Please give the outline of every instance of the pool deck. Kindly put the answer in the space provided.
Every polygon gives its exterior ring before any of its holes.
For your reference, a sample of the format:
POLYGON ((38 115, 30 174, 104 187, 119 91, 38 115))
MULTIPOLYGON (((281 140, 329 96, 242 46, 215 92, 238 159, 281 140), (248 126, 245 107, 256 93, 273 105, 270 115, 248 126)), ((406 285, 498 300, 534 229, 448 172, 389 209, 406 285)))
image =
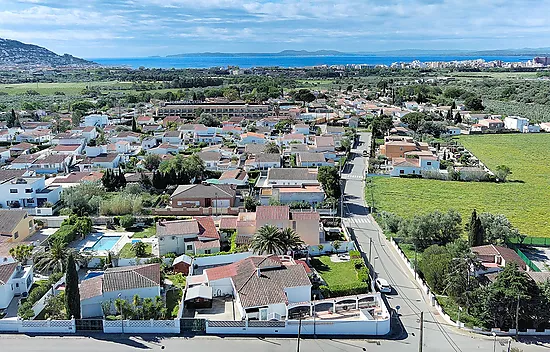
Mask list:
MULTIPOLYGON (((132 240, 137 240, 132 238, 134 232, 115 231, 97 227, 93 229, 97 231, 87 235, 85 239, 71 243, 70 247, 74 248, 80 251, 87 247, 92 247, 101 237, 105 237, 116 236, 121 238, 113 246, 110 251, 115 253, 119 253, 122 248, 128 243, 132 243, 132 240)), ((145 238, 139 239, 143 242, 154 244, 157 242, 156 238, 145 238)), ((98 250, 100 251, 95 251, 96 255, 107 255, 108 250, 98 250)))

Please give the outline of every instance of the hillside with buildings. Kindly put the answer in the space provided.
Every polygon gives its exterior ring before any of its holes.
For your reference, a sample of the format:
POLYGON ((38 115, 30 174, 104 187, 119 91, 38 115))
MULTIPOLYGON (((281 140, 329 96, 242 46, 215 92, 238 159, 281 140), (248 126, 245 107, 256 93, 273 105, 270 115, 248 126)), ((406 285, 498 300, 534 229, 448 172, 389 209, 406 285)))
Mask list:
POLYGON ((96 64, 90 61, 75 57, 68 54, 59 55, 45 48, 36 45, 28 44, 13 40, 0 38, 0 67, 60 67, 64 66, 83 67, 95 66, 96 64))

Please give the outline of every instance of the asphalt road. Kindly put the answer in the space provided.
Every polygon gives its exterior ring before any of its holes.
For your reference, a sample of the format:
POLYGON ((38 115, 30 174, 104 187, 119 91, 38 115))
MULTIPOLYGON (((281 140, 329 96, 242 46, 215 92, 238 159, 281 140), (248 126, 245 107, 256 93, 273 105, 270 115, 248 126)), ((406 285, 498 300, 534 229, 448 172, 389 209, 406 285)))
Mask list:
MULTIPOLYGON (((361 133, 358 145, 352 151, 354 155, 346 168, 342 171, 342 177, 345 181, 344 194, 345 223, 356 241, 365 258, 368 258, 377 276, 386 279, 393 288, 393 294, 385 296, 389 305, 394 311, 398 306, 399 319, 393 320, 391 341, 385 341, 385 345, 391 345, 400 351, 419 351, 420 312, 424 312, 424 336, 423 351, 467 351, 478 350, 493 351, 493 338, 471 334, 448 325, 430 305, 425 301, 421 291, 412 275, 405 267, 394 248, 387 241, 377 225, 369 214, 369 209, 364 205, 369 203, 370 199, 368 195, 365 203, 364 180, 367 158, 362 157, 362 151, 370 146, 371 133, 361 133)), ((507 350, 509 338, 496 338, 495 351, 507 350)), ((531 345, 521 345, 524 351, 537 350, 531 345)))

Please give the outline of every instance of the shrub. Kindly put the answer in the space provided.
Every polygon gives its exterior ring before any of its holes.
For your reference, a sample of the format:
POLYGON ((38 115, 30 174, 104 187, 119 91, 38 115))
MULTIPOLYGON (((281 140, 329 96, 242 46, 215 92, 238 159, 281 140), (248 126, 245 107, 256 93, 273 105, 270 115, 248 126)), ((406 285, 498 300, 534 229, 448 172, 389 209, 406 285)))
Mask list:
POLYGON ((360 252, 355 250, 351 250, 350 252, 349 250, 350 259, 360 259, 361 257, 361 256, 360 252))
POLYGON ((122 227, 126 229, 131 228, 135 223, 135 217, 132 215, 125 215, 120 217, 119 222, 122 227))
POLYGON ((46 284, 38 286, 31 290, 28 296, 24 301, 18 308, 18 316, 24 319, 31 319, 34 317, 34 313, 32 309, 33 305, 45 295, 51 288, 63 275, 62 273, 57 273, 50 275, 50 276, 46 284))

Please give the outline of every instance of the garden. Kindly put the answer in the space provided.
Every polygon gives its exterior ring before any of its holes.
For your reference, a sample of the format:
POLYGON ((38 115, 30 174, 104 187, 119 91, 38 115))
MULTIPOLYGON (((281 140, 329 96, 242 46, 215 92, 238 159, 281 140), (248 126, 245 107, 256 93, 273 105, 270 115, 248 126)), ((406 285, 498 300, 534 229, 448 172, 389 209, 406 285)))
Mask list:
POLYGON ((311 264, 316 271, 320 274, 322 279, 326 284, 319 287, 322 293, 325 298, 343 296, 364 293, 369 291, 369 272, 358 251, 350 251, 349 255, 349 259, 339 260, 336 262, 329 256, 324 256, 316 257, 311 259, 311 264))

